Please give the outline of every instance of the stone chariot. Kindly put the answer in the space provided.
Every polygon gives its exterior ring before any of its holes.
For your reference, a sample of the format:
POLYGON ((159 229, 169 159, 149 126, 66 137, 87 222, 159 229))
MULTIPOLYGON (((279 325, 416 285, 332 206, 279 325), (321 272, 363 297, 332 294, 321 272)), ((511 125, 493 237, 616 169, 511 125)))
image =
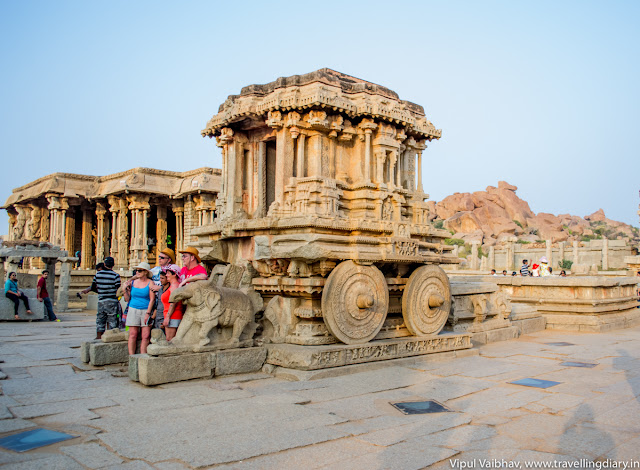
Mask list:
POLYGON ((263 342, 305 345, 325 345, 340 342, 355 346, 376 339, 437 335, 446 323, 451 307, 451 290, 448 277, 438 265, 459 262, 443 239, 450 233, 432 227, 427 220, 428 209, 422 183, 422 153, 431 141, 442 135, 425 116, 422 106, 399 99, 395 91, 325 68, 312 73, 283 78, 267 84, 244 87, 239 95, 230 96, 201 133, 215 139, 222 152, 222 189, 216 201, 216 220, 192 231, 203 259, 242 268, 242 276, 264 300, 263 342))

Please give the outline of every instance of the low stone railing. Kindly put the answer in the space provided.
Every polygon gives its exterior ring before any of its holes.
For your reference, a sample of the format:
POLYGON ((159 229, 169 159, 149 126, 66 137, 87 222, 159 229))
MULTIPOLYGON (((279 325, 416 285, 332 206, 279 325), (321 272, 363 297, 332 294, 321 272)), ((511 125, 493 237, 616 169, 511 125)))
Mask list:
POLYGON ((532 305, 546 318, 546 329, 554 329, 587 332, 600 332, 640 325, 640 311, 636 294, 638 279, 631 277, 618 277, 614 278, 599 276, 551 277, 491 276, 452 276, 452 281, 479 280, 494 282, 511 297, 511 301, 532 305))

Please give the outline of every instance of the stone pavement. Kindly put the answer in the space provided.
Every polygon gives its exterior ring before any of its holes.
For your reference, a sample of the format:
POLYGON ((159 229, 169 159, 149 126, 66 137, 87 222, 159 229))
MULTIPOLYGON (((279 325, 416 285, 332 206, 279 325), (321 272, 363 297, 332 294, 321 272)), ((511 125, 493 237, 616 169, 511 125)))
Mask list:
POLYGON ((171 384, 150 388, 129 381, 122 366, 94 368, 79 361, 79 344, 94 335, 94 316, 87 314, 62 314, 62 323, 0 323, 0 368, 7 377, 0 382, 0 437, 39 426, 77 435, 75 439, 20 454, 0 449, 0 469, 74 469, 78 468, 137 469, 229 468, 252 469, 326 468, 341 469, 379 469, 450 468, 463 462, 480 466, 487 458, 514 462, 571 461, 582 459, 637 460, 640 455, 640 327, 601 334, 574 334, 546 331, 480 348, 479 355, 447 360, 404 360, 352 374, 312 381, 290 382, 264 374, 241 375, 171 384), (448 406, 453 412, 422 415, 402 415, 389 402, 434 399, 448 406), (547 389, 530 388, 507 383, 527 376, 563 383, 547 389), (577 368, 560 365, 563 361, 598 362, 595 368, 577 368), (544 343, 568 342, 574 345, 560 347, 544 343))

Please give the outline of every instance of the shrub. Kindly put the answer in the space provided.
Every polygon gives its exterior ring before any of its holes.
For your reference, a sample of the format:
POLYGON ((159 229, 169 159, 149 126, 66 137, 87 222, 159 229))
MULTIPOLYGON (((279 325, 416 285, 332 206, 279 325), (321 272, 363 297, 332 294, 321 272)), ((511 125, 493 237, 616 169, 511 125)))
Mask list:
POLYGON ((512 221, 522 229, 524 229, 524 228, 521 222, 518 221, 514 219, 512 221))
POLYGON ((565 259, 562 259, 559 263, 559 268, 567 270, 571 269, 571 267, 573 263, 573 261, 565 259))
POLYGON ((445 238, 444 243, 447 245, 451 245, 464 246, 464 240, 456 238, 445 238))
POLYGON ((521 244, 530 244, 531 242, 526 240, 522 240, 518 239, 516 242, 516 243, 521 244))
POLYGON ((442 220, 437 220, 439 221, 435 221, 434 226, 437 229, 441 229, 445 228, 443 226, 444 221, 442 220))

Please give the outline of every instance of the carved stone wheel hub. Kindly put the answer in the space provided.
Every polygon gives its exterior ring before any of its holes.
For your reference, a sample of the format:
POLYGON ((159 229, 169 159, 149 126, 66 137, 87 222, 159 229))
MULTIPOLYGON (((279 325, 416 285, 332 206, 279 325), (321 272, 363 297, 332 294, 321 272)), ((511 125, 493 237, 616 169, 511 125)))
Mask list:
POLYGON ((352 261, 343 261, 329 275, 322 294, 322 309, 324 321, 328 329, 337 339, 347 344, 355 344, 366 343, 375 337, 382 327, 387 314, 389 302, 389 295, 386 281, 383 274, 374 266, 364 266, 358 265, 352 261))
POLYGON ((414 335, 419 336, 438 334, 446 323, 451 307, 451 295, 449 279, 446 274, 439 266, 431 265, 418 267, 410 276, 404 291, 402 301, 402 312, 407 329, 414 335))

